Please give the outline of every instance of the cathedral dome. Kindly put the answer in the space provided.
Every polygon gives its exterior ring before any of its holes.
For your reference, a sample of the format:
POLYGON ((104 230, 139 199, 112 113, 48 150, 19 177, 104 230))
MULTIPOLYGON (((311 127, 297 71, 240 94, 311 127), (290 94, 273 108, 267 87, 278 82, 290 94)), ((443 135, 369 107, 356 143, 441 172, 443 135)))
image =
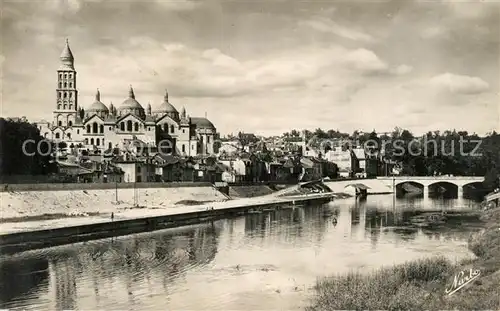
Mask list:
POLYGON ((153 112, 158 113, 169 113, 178 114, 178 112, 176 108, 171 104, 169 103, 168 98, 168 93, 166 90, 166 92, 163 103, 153 112))
POLYGON ((119 106, 118 110, 136 109, 140 109, 142 110, 143 108, 139 102, 135 99, 135 95, 133 90, 131 86, 129 92, 129 97, 119 106))
POLYGON ((94 103, 86 110, 89 112, 109 112, 109 110, 100 100, 100 93, 98 89, 97 91, 94 103))
POLYGON ((197 128, 204 129, 215 129, 215 127, 212 122, 207 119, 208 118, 198 117, 192 117, 191 119, 191 123, 196 125, 197 128))

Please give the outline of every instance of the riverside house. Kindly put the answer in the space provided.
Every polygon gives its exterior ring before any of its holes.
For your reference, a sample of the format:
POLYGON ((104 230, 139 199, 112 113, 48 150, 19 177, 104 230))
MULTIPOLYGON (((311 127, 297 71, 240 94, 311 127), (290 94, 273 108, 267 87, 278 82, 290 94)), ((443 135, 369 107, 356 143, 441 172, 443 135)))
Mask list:
POLYGON ((184 158, 179 156, 162 154, 156 154, 153 161, 155 165, 156 181, 170 182, 195 181, 195 169, 196 161, 191 157, 186 157, 184 158))
POLYGON ((324 175, 323 170, 323 161, 314 157, 302 157, 300 161, 302 165, 303 171, 302 181, 308 181, 321 179, 324 175))
POLYGON ((153 163, 152 158, 148 157, 137 157, 132 155, 128 153, 124 153, 124 155, 113 160, 113 163, 118 167, 124 172, 124 182, 151 182, 155 181, 155 166, 153 163))

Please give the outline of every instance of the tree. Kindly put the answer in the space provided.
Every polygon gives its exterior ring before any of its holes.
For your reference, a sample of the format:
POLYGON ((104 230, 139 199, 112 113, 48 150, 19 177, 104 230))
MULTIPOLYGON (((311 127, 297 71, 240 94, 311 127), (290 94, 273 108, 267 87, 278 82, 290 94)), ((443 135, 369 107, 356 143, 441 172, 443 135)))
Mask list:
POLYGON ((27 122, 16 122, 10 121, 0 118, 0 175, 8 180, 8 175, 47 175, 53 168, 49 163, 52 144, 41 137, 37 127, 27 122))
POLYGON ((500 187, 500 175, 496 167, 494 167, 488 171, 485 176, 485 179, 483 183, 483 186, 487 189, 491 191, 495 189, 500 187))

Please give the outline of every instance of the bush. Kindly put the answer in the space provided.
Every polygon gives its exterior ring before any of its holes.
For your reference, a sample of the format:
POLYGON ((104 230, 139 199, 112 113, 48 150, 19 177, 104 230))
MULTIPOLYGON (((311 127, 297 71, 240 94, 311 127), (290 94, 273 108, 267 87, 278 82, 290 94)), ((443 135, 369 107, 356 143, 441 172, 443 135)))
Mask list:
POLYGON ((346 275, 326 278, 319 280, 316 286, 317 293, 313 305, 309 309, 310 311, 331 310, 372 310, 377 309, 402 310, 417 310, 423 308, 429 293, 425 287, 448 279, 453 272, 454 265, 443 257, 417 260, 389 268, 383 268, 366 275, 355 272, 351 272, 346 275))

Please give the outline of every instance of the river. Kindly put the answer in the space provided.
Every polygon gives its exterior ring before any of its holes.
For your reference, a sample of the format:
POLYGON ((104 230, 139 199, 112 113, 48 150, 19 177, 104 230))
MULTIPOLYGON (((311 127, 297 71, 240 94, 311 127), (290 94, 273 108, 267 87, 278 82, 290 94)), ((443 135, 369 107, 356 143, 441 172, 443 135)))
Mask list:
POLYGON ((338 200, 323 206, 313 206, 256 214, 199 225, 62 246, 0 257, 0 308, 35 310, 75 309, 90 310, 297 310, 308 304, 316 278, 355 269, 366 272, 379 267, 435 255, 445 255, 454 261, 474 256, 467 250, 467 240, 471 232, 478 229, 479 223, 472 221, 464 221, 435 230, 395 230, 411 215, 418 210, 476 210, 479 204, 467 199, 394 198, 389 196, 372 196, 360 202, 353 199, 338 200), (336 215, 336 224, 332 219, 324 210, 328 210, 336 215))

